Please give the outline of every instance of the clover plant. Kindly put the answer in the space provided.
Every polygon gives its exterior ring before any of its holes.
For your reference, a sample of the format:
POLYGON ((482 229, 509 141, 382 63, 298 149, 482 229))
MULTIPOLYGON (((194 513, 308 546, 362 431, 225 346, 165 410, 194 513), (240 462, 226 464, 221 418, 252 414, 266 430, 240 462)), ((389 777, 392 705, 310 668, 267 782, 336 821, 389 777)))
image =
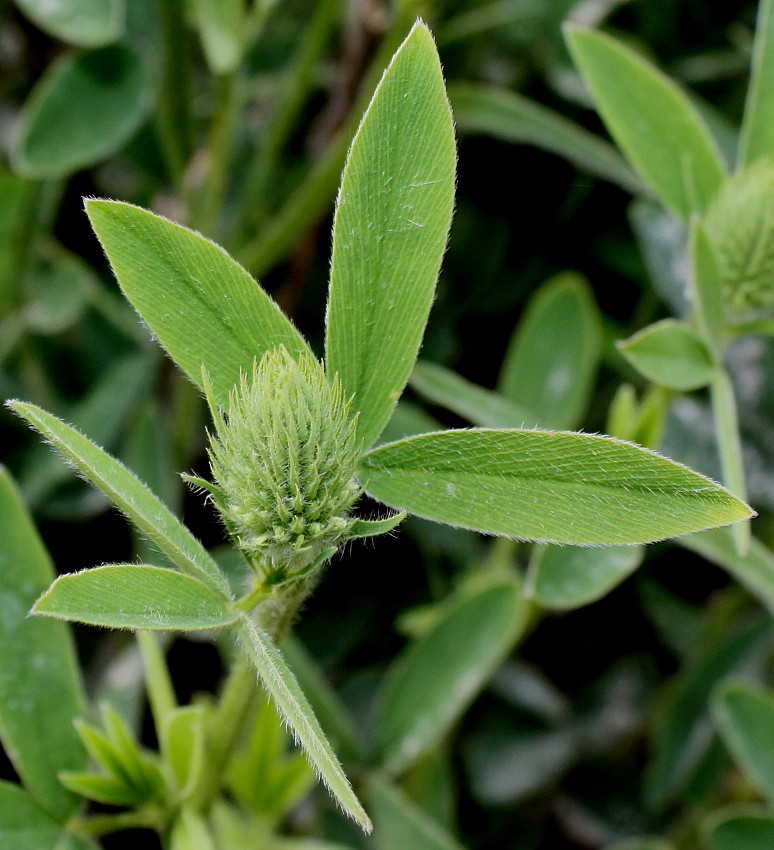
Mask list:
MULTIPOLYGON (((172 359, 203 392, 211 408, 210 477, 185 476, 217 509, 245 569, 236 582, 139 477, 76 429, 31 403, 8 404, 118 507, 153 545, 152 563, 114 563, 60 576, 45 590, 51 569, 40 550, 29 566, 33 615, 139 632, 160 749, 157 755, 140 746, 121 717, 110 706, 72 731, 62 727, 61 784, 24 766, 40 764, 24 753, 36 743, 28 738, 16 752, 26 788, 4 791, 39 832, 75 848, 91 846, 89 838, 131 825, 155 828, 174 849, 246 846, 260 828, 233 804, 281 816, 310 784, 304 762, 278 755, 259 788, 245 761, 266 736, 236 751, 248 718, 257 715, 270 737, 282 734, 275 710, 339 805, 367 833, 372 826, 311 706, 314 701, 329 732, 350 751, 346 722, 337 725, 287 633, 332 555, 350 541, 391 532, 407 514, 490 535, 545 544, 629 547, 749 519, 751 512, 729 467, 728 479, 737 496, 697 472, 631 442, 595 434, 524 427, 487 427, 441 430, 379 443, 412 372, 423 337, 447 240, 454 200, 456 155, 452 118, 433 38, 418 21, 391 60, 354 137, 343 174, 334 219, 324 358, 320 359, 268 295, 226 251, 194 231, 128 203, 89 198, 86 211, 123 292, 172 359), (235 636, 238 650, 219 703, 176 706, 156 638, 142 630, 222 630, 235 636), (80 798, 124 808, 118 813, 78 815, 80 798), (391 509, 372 517, 362 493, 391 509), (78 739, 100 769, 88 772, 78 739), (256 680, 271 702, 258 699, 256 680)), ((378 723, 374 759, 383 767, 364 783, 376 815, 407 805, 387 779, 432 745, 499 659, 518 627, 513 614, 521 589, 512 579, 498 581, 462 602, 392 679, 378 723), (400 719, 405 694, 416 690, 433 662, 441 669, 427 702, 433 721, 400 719), (463 658, 442 648, 462 645, 483 659, 474 678, 461 676, 463 658)), ((703 215, 724 178, 722 166, 703 130, 660 82, 650 84, 650 72, 601 36, 576 32, 570 39, 584 69, 615 106, 636 96, 662 97, 662 116, 672 116, 691 143, 686 157, 656 159, 653 137, 621 135, 621 143, 672 209, 684 217, 703 215), (643 77, 630 93, 619 70, 624 62, 643 77)), ((717 361, 721 345, 717 301, 702 296, 718 277, 741 276, 733 258, 716 267, 706 245, 727 214, 707 211, 706 223, 693 219, 698 328, 668 328, 669 344, 696 356, 722 400, 728 393, 717 361)), ((82 702, 64 626, 48 620, 40 638, 52 644, 52 676, 64 679, 73 714, 82 702)), ((453 847, 418 816, 404 821, 403 846, 418 846, 416 835, 453 847)), ((574 427, 582 403, 568 387, 570 402, 551 413, 559 428, 574 427)), ((758 306, 745 280, 730 297, 743 313, 758 306)), ((585 300, 583 284, 562 282, 551 297, 585 300)), ((18 548, 36 550, 33 532, 20 517, 18 548)), ((516 351, 502 381, 517 383, 520 355, 516 351)), ((17 717, 10 711, 2 723, 13 742, 17 717)), ((20 512, 11 484, 4 479, 6 502, 20 512)), ((549 562, 556 549, 545 547, 540 558, 549 562)))

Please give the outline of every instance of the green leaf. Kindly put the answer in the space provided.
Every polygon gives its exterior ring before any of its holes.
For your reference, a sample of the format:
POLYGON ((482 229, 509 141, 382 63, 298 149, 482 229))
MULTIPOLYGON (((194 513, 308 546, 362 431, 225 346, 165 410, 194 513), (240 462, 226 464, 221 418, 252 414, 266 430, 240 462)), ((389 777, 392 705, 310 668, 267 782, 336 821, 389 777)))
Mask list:
POLYGON ((354 408, 359 411, 359 432, 367 447, 378 437, 407 382, 422 339, 447 238, 453 207, 456 157, 452 120, 437 52, 427 27, 417 22, 389 65, 355 136, 344 171, 334 220, 329 303, 326 332, 326 364, 331 374, 339 372, 346 395, 355 395, 354 408))
POLYGON ((771 804, 774 799, 774 695, 741 683, 731 683, 724 686, 714 695, 713 712, 716 725, 724 742, 739 764, 771 804))
POLYGON ((225 596, 196 579, 171 570, 145 565, 117 565, 104 566, 60 576, 35 604, 31 613, 111 628, 200 630, 221 627, 234 622, 235 617, 225 596))
POLYGON ((599 312, 588 284, 582 276, 569 272, 558 275, 543 285, 531 300, 509 346, 500 377, 500 392, 508 399, 531 412, 540 426, 561 429, 576 427, 582 417, 590 398, 601 348, 602 332, 599 312))
POLYGON ((714 252, 703 224, 698 217, 693 217, 691 224, 690 248, 691 264, 691 290, 693 311, 702 336, 714 358, 718 361, 723 357, 725 339, 724 299, 720 272, 714 252))
POLYGON ((9 850, 88 850, 95 847, 90 841, 79 839, 66 833, 62 824, 41 808, 30 795, 17 785, 0 781, 0 846, 9 850))
POLYGON ((656 838, 639 838, 625 840, 614 844, 607 847, 606 850, 673 850, 673 845, 663 840, 656 838))
POLYGON ((49 557, 8 473, 0 466, 0 658, 0 737, 16 771, 31 795, 52 816, 64 820, 76 811, 78 800, 60 785, 56 775, 62 770, 79 770, 86 766, 86 754, 73 726, 73 719, 84 711, 84 700, 75 651, 69 628, 64 624, 31 619, 26 615, 34 601, 53 579, 55 574, 49 557))
POLYGON ((730 529, 714 529, 680 538, 679 543, 725 569, 737 580, 751 591, 774 617, 774 554, 768 548, 755 538, 751 539, 749 548, 744 556, 739 555, 730 529))
POLYGON ((255 666, 261 681, 288 725, 298 743, 304 750, 311 764, 346 814, 353 818, 367 833, 371 831, 371 822, 353 791, 312 710, 292 672, 270 639, 248 615, 240 614, 236 627, 245 651, 255 666))
POLYGON ((9 407, 36 429, 96 486, 106 494, 165 555, 182 571, 203 579, 213 586, 228 591, 228 584, 216 564, 199 542, 154 494, 125 467, 77 431, 52 415, 33 405, 16 401, 7 403, 9 407))
POLYGON ((357 519, 347 536, 350 539, 364 538, 378 535, 392 531, 401 522, 406 518, 406 512, 400 512, 379 520, 371 520, 357 519))
POLYGON ((232 73, 239 65, 241 61, 246 37, 245 0, 193 0, 193 9, 206 60, 213 73, 217 75, 232 73))
POLYGON ((747 811, 741 814, 738 810, 731 814, 726 810, 713 816, 705 826, 705 832, 711 850, 769 850, 774 844, 774 814, 762 811, 747 811))
POLYGON ((62 785, 72 791, 88 799, 108 805, 129 807, 145 802, 135 788, 130 787, 123 781, 112 776, 99 774, 89 773, 62 772, 59 776, 62 785))
POLYGON ((516 641, 525 624, 525 611, 522 601, 520 583, 505 581, 488 587, 454 606, 430 633, 408 647, 392 665, 380 697, 373 724, 379 761, 389 773, 401 773, 419 757, 438 744, 461 715, 516 641))
POLYGON ((771 0, 760 0, 759 5, 751 73, 741 130, 738 166, 743 167, 761 158, 774 157, 774 5, 771 0))
POLYGON ((458 850, 463 850, 462 845, 440 825, 409 799, 398 787, 383 780, 373 778, 369 784, 369 799, 373 808, 376 828, 375 843, 377 850, 458 850))
POLYGON ((14 167, 24 176, 36 179, 48 179, 67 176, 78 170, 95 164, 111 156, 132 137, 146 117, 151 106, 148 77, 138 55, 124 45, 115 45, 77 55, 66 55, 47 70, 23 107, 19 132, 13 154, 14 167))
POLYGON ((440 405, 466 419, 475 425, 497 428, 522 427, 533 425, 537 423, 532 412, 522 408, 502 396, 471 383, 454 372, 439 365, 419 360, 415 365, 410 381, 412 388, 432 402, 440 405))
POLYGON ((172 769, 177 786, 180 790, 180 798, 185 800, 195 786, 202 772, 205 768, 205 707, 201 705, 192 705, 174 709, 165 717, 163 735, 165 756, 172 769))
POLYGON ((56 4, 45 0, 15 0, 17 6, 31 21, 51 36, 81 47, 94 47, 106 44, 118 38, 123 29, 124 7, 123 0, 57 0, 56 4))
POLYGON ((600 599, 630 575, 641 564, 644 554, 642 547, 630 546, 590 548, 545 546, 537 549, 530 564, 532 586, 535 598, 545 608, 561 610, 580 607, 600 599))
POLYGON ((503 88, 472 83, 452 83, 448 89, 457 129, 462 134, 486 133, 508 142, 530 144, 557 154, 571 162, 578 168, 610 181, 635 194, 644 194, 646 190, 636 174, 612 145, 550 109, 521 95, 503 88))
POLYGON ((584 545, 644 543, 750 517, 750 508, 714 482, 656 453, 628 443, 596 435, 561 432, 470 429, 420 435, 378 447, 362 457, 359 476, 368 493, 386 504, 440 522, 513 538, 584 545))
POLYGON ((202 814, 187 807, 183 807, 180 812, 172 827, 170 839, 170 850, 216 850, 216 846, 206 819, 202 814))
POLYGON ((712 379, 715 368, 712 356, 703 342, 687 325, 672 319, 667 319, 646 327, 628 339, 618 343, 618 348, 630 364, 649 380, 671 389, 686 391, 706 386, 712 379))
POLYGON ((240 373, 251 374, 254 361, 282 344, 294 357, 308 350, 306 343, 290 322, 250 275, 218 246, 195 232, 130 204, 103 200, 88 200, 86 211, 124 293, 175 361, 197 385, 202 386, 202 366, 206 367, 218 405, 227 406, 230 389, 238 382, 240 373))
POLYGON ((694 211, 702 212, 717 192, 724 179, 724 166, 719 152, 706 126, 685 94, 670 80, 642 57, 609 36, 592 30, 568 27, 566 31, 570 52, 592 93, 609 131, 631 163, 667 206, 687 221, 694 211))
POLYGON ((705 634, 699 642, 697 654, 687 660, 667 699, 661 707, 663 720, 653 731, 654 752, 645 779, 645 794, 651 805, 662 806, 674 799, 689 781, 698 767, 712 739, 712 726, 709 716, 709 703, 711 695, 718 682, 727 677, 739 673, 759 660, 766 650, 771 637, 771 625, 768 617, 759 617, 734 626, 723 620, 719 629, 709 636, 705 634))

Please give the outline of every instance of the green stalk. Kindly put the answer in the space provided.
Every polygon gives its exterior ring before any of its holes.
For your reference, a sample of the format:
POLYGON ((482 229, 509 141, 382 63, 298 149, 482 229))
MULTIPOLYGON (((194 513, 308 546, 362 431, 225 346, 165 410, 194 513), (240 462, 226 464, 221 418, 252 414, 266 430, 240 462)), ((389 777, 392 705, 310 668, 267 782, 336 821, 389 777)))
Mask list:
POLYGON ((138 630, 136 636, 142 656, 149 702, 160 747, 163 751, 164 743, 164 732, 165 720, 177 705, 174 691, 165 658, 157 637, 150 631, 138 630))
MULTIPOLYGON (((719 449, 724 483, 733 494, 745 501, 747 500, 745 477, 735 398, 732 384, 725 370, 718 366, 711 384, 711 397, 717 441, 719 449)), ((751 533, 749 520, 734 523, 731 530, 738 556, 745 556, 749 546, 751 533)))

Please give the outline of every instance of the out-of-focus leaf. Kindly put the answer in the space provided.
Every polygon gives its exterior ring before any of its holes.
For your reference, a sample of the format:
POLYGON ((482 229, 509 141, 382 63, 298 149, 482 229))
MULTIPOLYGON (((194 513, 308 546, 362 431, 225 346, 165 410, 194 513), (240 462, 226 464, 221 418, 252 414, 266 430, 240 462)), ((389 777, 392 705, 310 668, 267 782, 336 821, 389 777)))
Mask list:
POLYGON ((451 83, 448 90, 457 128, 462 133, 486 133, 509 142, 530 144, 551 151, 570 161, 580 169, 613 182, 634 194, 641 194, 647 191, 636 174, 611 144, 542 105, 514 92, 501 88, 471 83, 451 83))
POLYGON ((561 432, 473 429, 440 432, 413 437, 376 448, 363 457, 358 475, 369 493, 390 506, 448 524, 515 538, 582 545, 643 543, 746 518, 751 510, 727 491, 702 476, 655 453, 627 443, 595 435, 561 432))
POLYGON ((724 347, 724 301, 720 273, 715 255, 705 229, 700 219, 694 218, 692 222, 690 242, 691 270, 691 289, 694 312, 705 342, 716 359, 722 358, 724 347))
POLYGON ((29 19, 44 31, 53 37, 81 47, 95 47, 107 44, 119 37, 123 29, 124 7, 124 0, 57 0, 53 3, 48 0, 15 0, 16 4, 29 19))
POLYGON ((740 765, 771 803, 774 799, 774 695, 741 683, 731 683, 721 688, 714 696, 713 711, 716 725, 723 740, 740 765))
POLYGON ((643 329, 633 336, 618 344, 619 349, 632 366, 648 379, 668 388, 683 391, 693 390, 707 385, 712 379, 715 368, 712 357, 703 341, 686 325, 671 319, 666 319, 643 329))
POLYGON ((698 656, 691 659, 678 677, 664 709, 664 719, 654 731, 654 744, 653 757, 645 778, 645 791, 651 806, 661 806, 672 800, 687 783, 696 769, 712 738, 713 731, 709 713, 709 702, 712 691, 724 678, 748 668, 764 649, 771 636, 770 622, 768 617, 747 621, 732 631, 724 629, 722 637, 701 642, 698 656))
POLYGON ((478 386, 440 365, 420 360, 415 365, 410 381, 412 388, 432 402, 442 406, 464 418, 475 425, 493 428, 526 427, 537 424, 536 418, 532 412, 521 408, 501 395, 478 386))
POLYGON ((414 404, 401 399, 395 408, 391 417, 380 436, 379 443, 393 442, 408 436, 440 430, 442 426, 430 415, 414 404))
POLYGON ((90 199, 86 204, 87 213, 124 293, 174 359, 196 384, 202 387, 202 365, 206 368, 217 404, 227 407, 230 390, 239 382, 240 373, 251 374, 254 361, 282 344, 294 357, 308 350, 308 346, 290 322, 250 275, 219 247, 199 234, 147 211, 125 203, 90 199))
POLYGON ((588 284, 582 276, 571 272, 556 276, 545 284, 531 300, 509 346, 501 372, 499 387, 501 393, 513 403, 531 412, 541 427, 567 429, 577 427, 588 404, 600 354, 602 329, 599 312, 588 284))
POLYGON ((600 599, 630 575, 642 562, 644 551, 642 547, 629 546, 623 547, 598 547, 590 548, 547 546, 537 549, 530 566, 532 587, 536 599, 543 607, 560 610, 576 608, 600 599))
POLYGON ((628 839, 608 846, 605 850, 673 850, 673 845, 661 839, 643 837, 645 838, 628 839))
POLYGON ((742 123, 739 165, 746 166, 763 157, 774 157, 774 72, 774 3, 770 0, 759 0, 758 13, 751 76, 747 92, 747 99, 742 123))
POLYGON ((25 176, 36 179, 63 177, 111 156, 134 134, 148 114, 151 105, 148 79, 138 55, 123 45, 115 45, 82 54, 65 56, 50 68, 37 85, 23 109, 20 129, 13 157, 14 167, 25 176))
POLYGON ((566 30, 568 45, 574 60, 591 90, 610 133, 637 170, 669 208, 687 221, 692 212, 702 212, 721 186, 725 175, 724 165, 716 145, 705 125, 689 100, 674 83, 643 58, 609 36, 592 30, 571 27, 566 30))
MULTIPOLYGON (((73 642, 68 625, 26 617, 30 607, 55 577, 50 559, 8 473, 0 466, 0 658, 0 737, 17 772, 31 796, 51 815, 63 821, 73 814, 79 802, 75 796, 65 790, 57 779, 58 771, 84 769, 87 756, 73 727, 73 721, 84 709, 84 700, 73 642)), ((0 846, 22 847, 9 839, 7 843, 0 839, 0 846)), ((0 814, 0 837, 4 834, 0 814)))
POLYGON ((186 798, 195 785, 205 767, 205 746, 206 714, 204 705, 191 705, 174 708, 166 717, 163 732, 163 746, 165 757, 172 769, 182 799, 186 798))
POLYGON ((193 7, 205 56, 213 74, 224 74, 233 72, 238 66, 241 60, 246 37, 245 0, 193 0, 193 7))
POLYGON ((84 264, 73 256, 62 253, 38 279, 34 298, 23 307, 24 321, 30 329, 39 334, 56 334, 72 326, 79 319, 88 303, 94 284, 93 278, 84 264))
POLYGON ((115 564, 60 576, 35 604, 31 612, 51 617, 111 628, 175 630, 192 630, 218 628, 234 622, 236 616, 230 607, 228 598, 197 579, 169 569, 137 564, 115 564))
POLYGON ((475 696, 516 641, 525 623, 525 614, 520 585, 512 580, 487 588, 455 605, 431 632, 407 648, 390 669, 379 699, 374 724, 377 751, 381 763, 388 772, 399 773, 441 740, 475 696))
POLYGON ((393 58, 355 135, 342 179, 334 221, 330 285, 326 330, 326 365, 332 374, 339 373, 346 396, 355 395, 353 408, 359 412, 358 430, 367 448, 380 434, 407 382, 423 336, 450 225, 453 205, 456 157, 452 119, 435 44, 426 26, 418 21, 393 58))
POLYGON ((172 827, 170 838, 170 850, 216 850, 216 846, 206 819, 201 813, 190 808, 184 806, 180 812, 172 827))
POLYGON ((37 804, 35 800, 19 786, 6 782, 0 782, 0 846, 15 850, 96 850, 96 846, 89 840, 76 837, 65 832, 63 823, 56 820, 47 812, 37 804))
POLYGON ((409 799, 400 789, 383 780, 372 779, 369 785, 369 800, 374 814, 375 830, 375 843, 377 850, 458 850, 463 850, 462 845, 409 799))
POLYGON ((769 850, 774 844, 774 815, 768 812, 751 810, 741 811, 736 808, 724 810, 714 815, 705 823, 704 830, 711 850, 769 850))

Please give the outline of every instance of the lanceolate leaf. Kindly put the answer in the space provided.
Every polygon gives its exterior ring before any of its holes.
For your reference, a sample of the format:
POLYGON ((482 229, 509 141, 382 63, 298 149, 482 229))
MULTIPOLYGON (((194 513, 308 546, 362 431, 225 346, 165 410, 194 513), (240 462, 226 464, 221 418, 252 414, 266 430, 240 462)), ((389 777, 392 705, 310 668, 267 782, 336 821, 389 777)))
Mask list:
POLYGON ((9 407, 36 429, 96 486, 106 494, 135 524, 148 539, 162 550, 180 570, 203 579, 226 592, 228 585, 217 565, 199 542, 156 496, 123 465, 77 431, 52 415, 33 405, 15 401, 7 403, 9 407))
POLYGON ((774 72, 774 2, 770 0, 760 0, 751 75, 741 132, 739 166, 748 165, 760 158, 774 156, 774 72))
POLYGON ((84 47, 104 45, 117 38, 121 32, 124 14, 124 0, 56 0, 55 4, 47 0, 16 0, 16 5, 39 27, 53 37, 84 47))
POLYGON ((36 87, 22 111, 20 130, 13 157, 16 168, 27 177, 36 179, 66 176, 81 168, 93 165, 115 153, 138 129, 151 107, 149 80, 139 56, 125 46, 114 45, 75 56, 65 56, 48 70, 36 87))
POLYGON ((110 628, 180 630, 196 630, 222 627, 233 622, 235 617, 225 596, 199 580, 172 570, 145 565, 109 565, 59 577, 34 605, 32 613, 110 628))
POLYGON ((750 508, 712 481, 649 450, 611 438, 579 433, 518 430, 470 429, 420 435, 377 447, 362 458, 359 476, 369 494, 389 505, 439 522, 521 539, 580 544, 623 544, 644 543, 750 517, 750 508))
POLYGON ((308 350, 306 343, 290 322, 250 275, 218 246, 197 233, 140 208, 124 203, 102 200, 91 200, 86 203, 87 213, 124 293, 173 358, 195 383, 202 387, 202 365, 208 372, 217 404, 226 407, 230 390, 239 380, 240 372, 251 374, 254 360, 282 344, 294 356, 308 350))
POLYGON ((455 148, 452 121, 438 57, 429 30, 419 22, 412 30, 387 69, 353 141, 342 180, 335 217, 325 360, 331 373, 339 372, 345 392, 356 396, 354 406, 359 412, 359 431, 367 447, 378 437, 407 382, 422 338, 433 295, 452 213, 455 172, 455 148))
POLYGON ((720 154, 707 128, 688 99, 675 84, 644 59, 609 36, 594 31, 571 27, 567 31, 568 44, 573 57, 592 93, 610 133, 646 182, 651 185, 668 207, 687 220, 692 212, 702 212, 718 190, 724 178, 724 168, 720 154))
POLYGON ((255 666, 261 681, 272 698, 298 743, 304 750, 310 762, 344 811, 358 823, 367 832, 371 831, 371 822, 353 791, 314 714, 292 672, 271 640, 254 622, 249 616, 241 614, 237 623, 237 628, 243 647, 255 666))
POLYGON ((439 743, 513 645, 525 623, 520 583, 505 581, 489 587, 455 606, 432 632, 411 646, 398 659, 389 673, 374 721, 377 752, 383 767, 389 772, 400 773, 421 755, 439 743))
POLYGON ((741 811, 738 808, 724 811, 712 817, 705 827, 709 847, 713 850, 769 850, 774 844, 774 816, 768 812, 751 810, 741 811))
MULTIPOLYGON (((86 763, 86 754, 75 731, 72 720, 83 711, 84 702, 72 637, 66 624, 28 618, 27 613, 35 600, 53 580, 55 574, 48 555, 9 475, 0 466, 0 598, 2 602, 0 631, 0 738, 27 790, 48 813, 63 821, 74 813, 80 801, 59 784, 57 773, 63 770, 82 770, 86 763)), ((22 845, 0 837, 0 846, 17 847, 22 845)), ((0 815, 0 836, 4 835, 0 815)), ((4 803, 0 801, 0 811, 4 811, 4 803)))

